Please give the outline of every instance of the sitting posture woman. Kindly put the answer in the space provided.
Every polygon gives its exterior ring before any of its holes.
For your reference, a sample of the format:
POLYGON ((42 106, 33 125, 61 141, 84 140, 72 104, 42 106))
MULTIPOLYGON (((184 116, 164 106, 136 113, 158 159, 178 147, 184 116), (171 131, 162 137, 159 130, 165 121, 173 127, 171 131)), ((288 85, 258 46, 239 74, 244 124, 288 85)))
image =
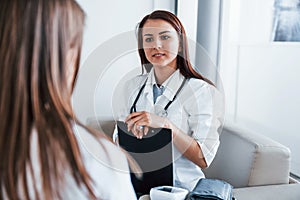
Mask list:
POLYGON ((92 133, 75 118, 71 105, 71 96, 79 66, 82 36, 84 24, 84 13, 78 4, 73 0, 3 0, 0 7, 0 108, 0 192, 0 199, 44 199, 48 200, 59 199, 126 199, 131 200, 136 198, 129 176, 126 156, 108 140, 102 134, 92 133), (88 142, 90 148, 96 153, 93 155, 82 141, 88 142))
POLYGON ((174 172, 175 186, 184 188, 190 190, 194 188, 199 179, 205 177, 201 169, 208 167, 216 154, 219 144, 219 136, 218 129, 222 126, 223 118, 223 97, 211 82, 198 73, 193 69, 189 60, 188 53, 187 40, 184 28, 178 18, 173 14, 167 11, 155 11, 143 18, 138 27, 138 42, 139 54, 143 68, 150 69, 149 73, 137 76, 128 81, 125 94, 129 95, 125 99, 127 107, 123 110, 128 110, 128 115, 125 120, 129 129, 137 138, 141 138, 148 133, 149 127, 156 128, 168 128, 172 130, 173 143, 175 147, 174 156, 174 172))

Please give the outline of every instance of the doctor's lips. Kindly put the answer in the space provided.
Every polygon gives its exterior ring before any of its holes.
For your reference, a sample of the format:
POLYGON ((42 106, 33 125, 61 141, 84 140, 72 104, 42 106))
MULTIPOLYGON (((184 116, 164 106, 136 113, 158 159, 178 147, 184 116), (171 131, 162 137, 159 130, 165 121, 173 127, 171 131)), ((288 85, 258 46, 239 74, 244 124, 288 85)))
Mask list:
POLYGON ((161 57, 166 55, 163 53, 156 53, 151 56, 153 57, 161 57))

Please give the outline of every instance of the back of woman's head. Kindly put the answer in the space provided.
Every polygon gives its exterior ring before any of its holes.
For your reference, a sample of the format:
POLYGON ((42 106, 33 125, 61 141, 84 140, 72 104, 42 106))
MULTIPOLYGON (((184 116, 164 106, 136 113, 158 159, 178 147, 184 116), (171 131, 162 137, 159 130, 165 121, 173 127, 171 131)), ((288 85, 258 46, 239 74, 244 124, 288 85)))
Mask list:
POLYGON ((184 27, 176 15, 168 11, 162 10, 156 10, 149 14, 144 17, 138 25, 137 36, 138 34, 138 50, 141 62, 141 63, 145 68, 146 66, 147 72, 152 66, 152 64, 147 60, 143 47, 143 39, 142 30, 145 24, 148 20, 156 20, 158 19, 163 20, 167 22, 174 28, 178 35, 179 39, 179 47, 180 51, 178 52, 177 59, 177 68, 179 68, 181 74, 187 78, 196 78, 204 80, 209 83, 212 84, 212 82, 207 79, 197 72, 195 71, 190 62, 188 48, 188 44, 186 34, 184 27))
POLYGON ((0 13, 0 117, 0 157, 1 163, 0 173, 1 199, 4 195, 11 199, 30 199, 28 181, 29 177, 28 172, 34 173, 30 151, 31 140, 33 133, 37 135, 37 150, 40 170, 41 186, 33 185, 33 193, 37 199, 41 198, 46 199, 61 198, 60 184, 63 184, 63 170, 61 166, 70 170, 77 184, 86 186, 89 196, 94 197, 90 185, 90 179, 82 163, 78 147, 72 130, 73 112, 71 106, 71 95, 76 75, 78 70, 84 21, 84 13, 78 4, 73 0, 1 0, 0 13), (42 191, 38 191, 40 186, 42 191), (21 189, 17 185, 21 186, 21 189))

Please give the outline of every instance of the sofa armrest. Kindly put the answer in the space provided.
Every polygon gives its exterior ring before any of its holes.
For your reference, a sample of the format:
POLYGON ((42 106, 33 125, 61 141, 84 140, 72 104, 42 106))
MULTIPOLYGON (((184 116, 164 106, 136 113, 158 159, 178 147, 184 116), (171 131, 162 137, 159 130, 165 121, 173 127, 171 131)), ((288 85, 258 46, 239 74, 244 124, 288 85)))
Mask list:
POLYGON ((216 157, 212 163, 204 172, 207 178, 216 178, 224 180, 228 182, 237 188, 242 187, 275 184, 289 184, 290 160, 290 150, 281 144, 267 137, 233 125, 225 125, 220 136, 220 145, 216 157))

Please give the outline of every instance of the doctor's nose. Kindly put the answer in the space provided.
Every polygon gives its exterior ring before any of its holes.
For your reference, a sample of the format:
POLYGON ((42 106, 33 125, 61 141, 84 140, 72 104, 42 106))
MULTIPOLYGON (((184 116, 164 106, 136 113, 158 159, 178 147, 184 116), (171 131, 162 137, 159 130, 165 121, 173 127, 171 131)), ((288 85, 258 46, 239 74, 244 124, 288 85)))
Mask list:
POLYGON ((158 39, 154 41, 153 44, 153 48, 156 49, 161 49, 162 47, 162 41, 161 41, 158 39))

